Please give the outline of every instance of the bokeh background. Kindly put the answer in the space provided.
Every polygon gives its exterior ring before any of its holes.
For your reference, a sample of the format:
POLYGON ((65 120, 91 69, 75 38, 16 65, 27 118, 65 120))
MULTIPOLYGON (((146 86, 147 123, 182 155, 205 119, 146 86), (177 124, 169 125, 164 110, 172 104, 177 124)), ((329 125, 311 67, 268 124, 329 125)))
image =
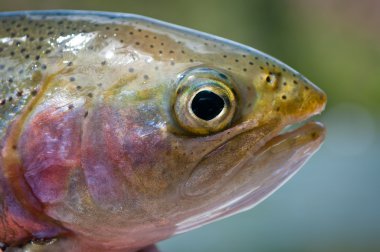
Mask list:
POLYGON ((214 34, 249 45, 276 57, 298 70, 327 92, 329 99, 328 106, 321 119, 328 127, 328 136, 322 148, 294 178, 267 200, 252 210, 159 243, 162 252, 287 251, 380 251, 380 58, 380 0, 292 0, 288 1, 250 0, 106 0, 50 0, 0 0, 0 11, 35 9, 87 9, 137 13, 214 34))

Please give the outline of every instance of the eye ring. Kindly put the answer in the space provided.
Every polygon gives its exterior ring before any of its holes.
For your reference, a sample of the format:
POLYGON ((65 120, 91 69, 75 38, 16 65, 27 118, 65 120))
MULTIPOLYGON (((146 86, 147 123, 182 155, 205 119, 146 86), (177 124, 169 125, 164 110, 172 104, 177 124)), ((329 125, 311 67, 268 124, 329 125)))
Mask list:
POLYGON ((227 127, 231 122, 235 114, 237 102, 231 79, 224 74, 216 70, 208 68, 192 69, 180 75, 174 105, 174 110, 177 122, 184 129, 192 133, 202 135, 213 133, 220 131, 227 127))

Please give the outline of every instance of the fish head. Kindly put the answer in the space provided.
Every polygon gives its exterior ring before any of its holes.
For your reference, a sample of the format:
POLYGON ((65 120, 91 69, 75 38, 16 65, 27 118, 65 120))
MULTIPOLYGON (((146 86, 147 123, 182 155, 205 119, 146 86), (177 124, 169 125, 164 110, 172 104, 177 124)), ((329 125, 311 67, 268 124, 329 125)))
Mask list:
POLYGON ((82 240, 99 244, 111 244, 116 248, 138 248, 252 207, 264 199, 291 177, 319 147, 323 141, 325 133, 322 124, 311 122, 292 131, 284 132, 289 126, 300 123, 324 110, 326 95, 302 75, 279 61, 257 50, 217 37, 141 17, 115 18, 98 17, 95 26, 91 17, 78 17, 57 22, 51 17, 53 24, 80 25, 80 33, 64 34, 58 33, 48 38, 49 54, 38 62, 48 67, 39 76, 38 83, 42 83, 17 127, 16 145, 25 180, 33 194, 43 206, 44 214, 75 234, 82 240))
MULTIPOLYGON (((250 208, 265 198, 292 176, 311 155, 318 149, 324 138, 324 127, 317 123, 309 123, 295 131, 281 134, 290 125, 300 123, 323 110, 326 102, 326 96, 323 91, 293 69, 267 55, 257 51, 222 39, 203 37, 198 34, 171 32, 169 36, 164 35, 167 55, 151 56, 150 67, 135 68, 135 73, 143 77, 136 87, 141 92, 146 92, 143 99, 124 100, 122 92, 113 93, 111 100, 112 108, 119 107, 129 119, 122 123, 116 132, 123 132, 120 142, 124 142, 124 156, 129 158, 131 162, 127 183, 133 190, 133 197, 136 207, 130 218, 145 224, 148 219, 155 224, 154 230, 158 229, 157 222, 164 229, 171 227, 173 233, 180 233, 207 223, 250 208), (127 126, 132 122, 133 126, 127 126)), ((112 124, 120 122, 119 112, 118 116, 111 120, 112 124)), ((142 232, 148 231, 142 228, 142 232)))

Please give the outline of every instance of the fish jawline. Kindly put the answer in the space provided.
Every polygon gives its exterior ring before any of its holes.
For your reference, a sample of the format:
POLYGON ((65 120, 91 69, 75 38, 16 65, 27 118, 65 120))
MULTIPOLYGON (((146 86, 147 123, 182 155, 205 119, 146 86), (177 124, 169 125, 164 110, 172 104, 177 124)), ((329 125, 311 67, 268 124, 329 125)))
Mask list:
MULTIPOLYGON (((325 137, 325 128, 320 122, 308 122, 307 123, 293 130, 280 133, 269 139, 260 147, 254 150, 245 158, 244 162, 231 177, 228 178, 229 182, 224 186, 239 184, 239 188, 232 194, 228 194, 228 200, 222 196, 217 201, 212 203, 215 206, 207 209, 199 209, 201 213, 183 221, 177 224, 176 234, 182 233, 215 221, 250 209, 257 205, 268 197, 295 175, 306 162, 320 147, 325 137), (291 143, 291 148, 288 147, 291 143)), ((250 131, 241 133, 242 135, 250 134, 250 131)), ((213 198, 212 194, 207 197, 213 198)))

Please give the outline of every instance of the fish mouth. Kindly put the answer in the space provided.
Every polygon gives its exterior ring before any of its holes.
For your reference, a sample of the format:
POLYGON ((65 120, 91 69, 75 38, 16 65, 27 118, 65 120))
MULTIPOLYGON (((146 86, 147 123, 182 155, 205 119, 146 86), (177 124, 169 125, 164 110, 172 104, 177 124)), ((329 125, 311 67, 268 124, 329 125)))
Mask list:
MULTIPOLYGON (((309 121, 302 124, 295 128, 290 128, 272 137, 259 147, 253 148, 247 152, 246 156, 240 160, 216 183, 206 189, 207 193, 196 194, 199 197, 207 197, 206 204, 196 209, 200 214, 193 214, 192 218, 186 219, 177 224, 176 234, 190 230, 214 221, 220 219, 227 217, 254 207, 268 197, 298 172, 306 162, 321 146, 325 138, 326 131, 324 125, 319 122, 309 121)), ((238 137, 242 137, 246 138, 254 132, 250 131, 241 133, 238 137)), ((227 142, 236 141, 235 137, 227 142)), ((191 199, 196 200, 193 193, 191 199)))

